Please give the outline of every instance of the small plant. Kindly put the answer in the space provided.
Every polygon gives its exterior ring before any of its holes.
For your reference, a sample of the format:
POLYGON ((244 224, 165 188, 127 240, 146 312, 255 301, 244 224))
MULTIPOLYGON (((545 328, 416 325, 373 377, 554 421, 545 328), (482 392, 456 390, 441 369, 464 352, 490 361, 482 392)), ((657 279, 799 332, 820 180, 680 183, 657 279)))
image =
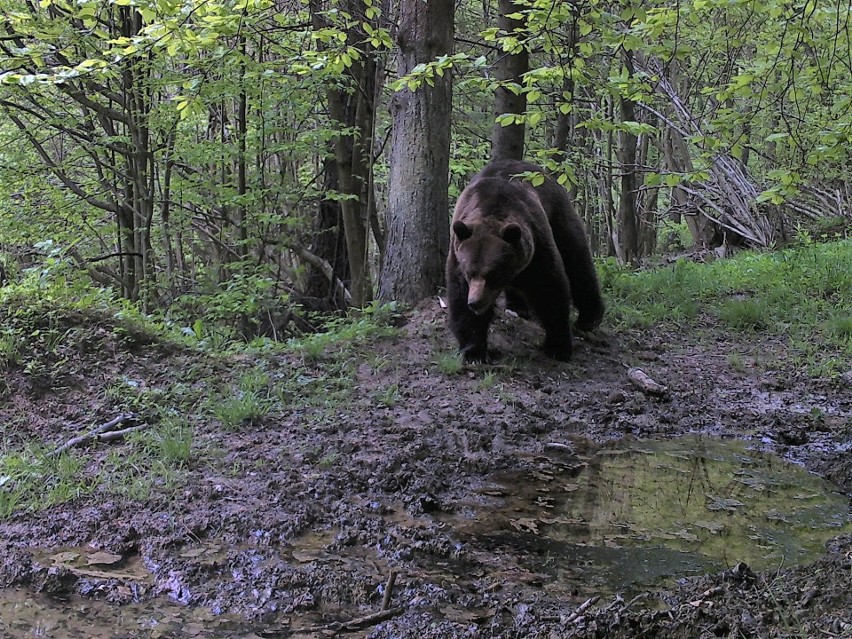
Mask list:
POLYGON ((244 424, 258 422, 268 415, 276 404, 271 397, 270 379, 268 373, 257 368, 241 377, 236 392, 230 396, 220 398, 212 410, 215 416, 226 428, 236 428, 244 424))
POLYGON ((399 400, 399 389, 398 384, 392 384, 382 391, 376 394, 375 399, 381 404, 387 407, 391 407, 397 404, 399 400))
POLYGON ((270 412, 271 402, 267 399, 262 398, 257 391, 244 391, 240 390, 233 396, 224 398, 214 407, 213 412, 216 418, 227 428, 236 428, 244 424, 257 422, 261 420, 270 412))
POLYGON ((0 368, 8 368, 20 364, 21 360, 22 342, 20 337, 16 332, 8 331, 0 335, 0 368))
POLYGON ((299 341, 295 348, 306 362, 314 362, 320 360, 328 347, 334 340, 326 334, 318 334, 310 339, 304 339, 299 341))
POLYGON ((25 452, 16 452, 0 455, 0 518, 8 516, 18 510, 36 511, 60 503, 74 499, 92 490, 97 484, 97 478, 87 477, 84 471, 85 464, 83 459, 70 451, 57 456, 48 455, 41 447, 30 446, 25 452))
POLYGON ((239 387, 246 391, 262 391, 268 389, 271 382, 269 374, 265 371, 258 367, 256 367, 241 377, 239 381, 239 387))
POLYGON ((152 435, 154 442, 154 452, 160 461, 168 465, 180 468, 185 467, 191 459, 193 442, 193 433, 190 426, 176 419, 166 419, 152 435))
POLYGON ((157 388, 146 387, 141 383, 125 376, 111 380, 104 391, 106 396, 114 405, 122 410, 126 410, 138 413, 147 412, 155 414, 161 411, 163 403, 167 400, 167 393, 157 388))
POLYGON ((81 480, 84 463, 80 457, 65 453, 55 458, 45 458, 49 473, 53 475, 53 481, 47 496, 46 505, 61 503, 75 499, 85 492, 87 487, 85 480, 81 480))
POLYGON ((486 390, 492 388, 496 385, 497 379, 497 375, 492 371, 488 371, 479 382, 478 387, 482 390, 486 390))
POLYGON ((746 369, 744 361, 740 353, 736 352, 731 352, 728 356, 727 361, 731 368, 736 371, 741 373, 745 372, 746 369))
POLYGON ((756 300, 748 299, 738 299, 726 302, 720 309, 720 319, 727 325, 733 329, 743 331, 760 329, 766 327, 766 321, 767 311, 766 304, 756 300))
POLYGON ((332 452, 325 455, 317 461, 317 465, 321 468, 326 470, 330 469, 334 466, 337 461, 339 457, 339 453, 335 452, 332 452))
POLYGON ((315 362, 332 353, 337 357, 356 344, 365 340, 394 335, 398 330, 389 324, 398 314, 395 307, 389 305, 379 306, 373 305, 361 311, 361 316, 356 318, 348 317, 334 319, 328 322, 325 331, 289 340, 288 347, 301 355, 306 362, 315 362))
POLYGON ((456 353, 443 353, 437 357, 437 358, 434 362, 437 366, 440 372, 446 375, 455 375, 461 372, 464 367, 461 359, 456 353))
POLYGON ((831 336, 842 339, 852 339, 852 315, 839 315, 830 318, 826 324, 827 331, 831 336))

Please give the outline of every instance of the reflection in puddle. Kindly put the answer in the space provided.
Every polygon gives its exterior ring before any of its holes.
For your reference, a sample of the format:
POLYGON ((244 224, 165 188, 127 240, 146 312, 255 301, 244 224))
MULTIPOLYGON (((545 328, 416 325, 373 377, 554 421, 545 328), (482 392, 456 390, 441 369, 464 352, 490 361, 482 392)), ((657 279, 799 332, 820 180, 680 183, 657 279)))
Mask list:
POLYGON ((518 566, 548 575, 555 589, 567 588, 579 591, 622 590, 657 584, 662 579, 722 570, 742 561, 757 570, 808 562, 823 554, 825 540, 852 529, 848 498, 834 492, 830 485, 801 468, 766 453, 748 450, 743 442, 686 437, 679 440, 623 443, 620 448, 601 450, 582 467, 571 470, 494 476, 493 483, 481 488, 473 508, 475 516, 451 524, 474 545, 491 552, 501 548, 518 554, 518 566))

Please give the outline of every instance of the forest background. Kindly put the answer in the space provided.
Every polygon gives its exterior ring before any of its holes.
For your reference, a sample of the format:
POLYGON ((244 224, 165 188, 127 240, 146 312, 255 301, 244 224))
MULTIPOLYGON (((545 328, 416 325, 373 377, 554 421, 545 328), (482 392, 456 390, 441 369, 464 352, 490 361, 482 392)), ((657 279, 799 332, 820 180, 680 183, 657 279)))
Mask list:
POLYGON ((441 287, 451 205, 464 185, 490 158, 523 157, 541 164, 571 191, 596 253, 614 264, 637 265, 659 252, 781 246, 800 234, 846 235, 852 221, 852 188, 849 181, 852 140, 852 32, 849 3, 815 1, 695 0, 688 2, 509 0, 309 0, 115 0, 0 0, 0 254, 5 278, 33 268, 36 274, 107 286, 144 309, 189 323, 197 333, 213 330, 248 338, 259 334, 280 338, 313 325, 312 313, 367 306, 373 299, 415 302, 441 287))

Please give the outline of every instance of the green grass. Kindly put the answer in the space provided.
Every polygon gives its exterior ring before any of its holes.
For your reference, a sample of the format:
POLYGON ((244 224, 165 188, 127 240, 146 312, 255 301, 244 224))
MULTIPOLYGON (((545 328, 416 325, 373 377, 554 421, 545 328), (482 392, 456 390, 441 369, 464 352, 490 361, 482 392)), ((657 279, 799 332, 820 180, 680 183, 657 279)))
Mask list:
POLYGON ((389 408, 397 404, 401 398, 398 384, 395 383, 388 386, 374 395, 374 398, 377 403, 389 408))
POLYGON ((742 355, 737 352, 732 352, 728 354, 727 359, 728 363, 732 370, 742 373, 746 371, 746 365, 743 359, 742 355))
POLYGON ((844 340, 842 339, 848 340, 852 339, 852 315, 837 315, 828 319, 826 323, 826 330, 828 334, 838 339, 844 340))
POLYGON ((448 376, 459 374, 464 368, 463 362, 460 356, 456 353, 440 353, 433 362, 441 373, 448 376))
POLYGON ((307 364, 326 359, 337 359, 348 354, 359 345, 371 340, 395 335, 399 330, 392 325, 398 313, 395 304, 382 305, 376 303, 347 317, 336 318, 326 322, 323 331, 305 335, 287 341, 287 349, 300 355, 307 364))
POLYGON ((610 304, 608 320, 618 329, 652 327, 659 325, 688 330, 707 325, 721 326, 733 334, 755 332, 785 336, 806 351, 832 349, 852 355, 852 239, 825 243, 812 243, 774 252, 743 252, 729 259, 702 264, 682 260, 669 267, 634 272, 607 261, 601 267, 601 279, 610 304))
POLYGON ((734 299, 722 303, 719 309, 719 318, 723 324, 734 330, 743 331, 758 330, 766 327, 769 311, 767 303, 763 300, 745 299, 734 299))
POLYGON ((4 404, 0 428, 0 520, 17 512, 35 512, 94 494, 121 494, 144 500, 154 491, 177 488, 187 471, 203 453, 193 439, 204 386, 196 383, 211 374, 209 360, 195 356, 191 363, 179 358, 158 365, 163 375, 149 375, 143 366, 128 366, 126 374, 117 373, 129 359, 121 352, 142 345, 157 346, 157 351, 184 352, 186 341, 175 329, 149 318, 113 292, 93 286, 72 269, 45 274, 45 270, 33 270, 19 281, 0 288, 0 398, 4 400, 10 389, 4 380, 26 378, 31 388, 63 398, 71 386, 92 392, 91 403, 115 413, 132 411, 146 427, 120 441, 87 444, 54 456, 51 451, 73 435, 88 431, 95 424, 81 424, 79 433, 58 432, 25 435, 32 429, 15 427, 26 415, 17 414, 13 405, 4 404), (181 380, 170 384, 170 373, 181 380))
POLYGON ((477 385, 480 390, 485 390, 490 389, 495 387, 498 381, 496 373, 493 371, 488 371, 479 381, 478 385, 477 385))
POLYGON ((56 457, 44 446, 31 444, 18 451, 5 444, 0 445, 0 520, 15 512, 37 512, 58 504, 69 502, 97 491, 124 495, 134 499, 147 499, 154 489, 172 490, 180 483, 184 472, 200 455, 190 424, 173 417, 157 425, 133 433, 120 442, 96 443, 66 451, 56 457))
POLYGON ((28 510, 38 510, 73 499, 91 491, 96 483, 96 479, 87 479, 82 476, 84 461, 76 452, 70 451, 57 456, 51 456, 44 448, 33 445, 22 451, 11 451, 0 454, 0 518, 8 517, 11 513, 21 509, 28 510))

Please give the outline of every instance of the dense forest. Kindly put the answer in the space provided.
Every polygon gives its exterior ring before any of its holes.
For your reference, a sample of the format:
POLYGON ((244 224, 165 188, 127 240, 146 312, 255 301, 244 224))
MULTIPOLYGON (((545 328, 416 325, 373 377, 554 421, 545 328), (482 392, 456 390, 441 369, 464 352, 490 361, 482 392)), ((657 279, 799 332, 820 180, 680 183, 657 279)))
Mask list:
POLYGON ((114 0, 4 0, 0 54, 0 252, 8 277, 31 265, 65 270, 111 288, 143 308, 228 326, 233 335, 285 335, 311 312, 364 306, 374 299, 414 302, 441 287, 451 205, 470 176, 491 158, 524 157, 541 165, 570 190, 589 231, 595 254, 636 266, 655 252, 780 246, 801 232, 832 234, 848 230, 852 208, 849 171, 852 136, 852 28, 848 3, 807 0, 694 0, 690 2, 511 0, 401 0, 114 0))

